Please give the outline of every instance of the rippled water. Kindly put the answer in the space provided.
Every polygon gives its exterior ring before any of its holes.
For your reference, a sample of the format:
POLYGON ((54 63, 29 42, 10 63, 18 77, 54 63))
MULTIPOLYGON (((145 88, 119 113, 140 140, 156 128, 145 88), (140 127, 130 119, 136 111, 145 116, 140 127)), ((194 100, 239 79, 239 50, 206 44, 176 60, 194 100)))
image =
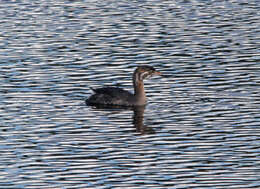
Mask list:
POLYGON ((0 188, 236 188, 260 188, 260 182, 260 94, 260 30, 259 1, 205 1, 199 0, 165 1, 22 1, 1 1, 0 6, 0 114, 1 125, 0 144, 0 188), (98 87, 104 85, 118 85, 132 91, 131 74, 138 64, 152 65, 164 75, 145 82, 149 102, 145 109, 130 110, 108 109, 98 109, 86 106, 84 100, 92 93, 89 87, 98 87))

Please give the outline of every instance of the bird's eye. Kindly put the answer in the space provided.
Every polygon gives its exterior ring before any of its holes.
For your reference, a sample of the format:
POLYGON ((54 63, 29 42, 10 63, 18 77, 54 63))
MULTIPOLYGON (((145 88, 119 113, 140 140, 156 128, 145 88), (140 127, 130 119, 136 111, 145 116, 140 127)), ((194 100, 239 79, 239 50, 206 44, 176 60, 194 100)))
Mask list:
POLYGON ((140 79, 143 80, 149 76, 150 74, 150 73, 146 71, 146 72, 141 73, 140 75, 140 79))

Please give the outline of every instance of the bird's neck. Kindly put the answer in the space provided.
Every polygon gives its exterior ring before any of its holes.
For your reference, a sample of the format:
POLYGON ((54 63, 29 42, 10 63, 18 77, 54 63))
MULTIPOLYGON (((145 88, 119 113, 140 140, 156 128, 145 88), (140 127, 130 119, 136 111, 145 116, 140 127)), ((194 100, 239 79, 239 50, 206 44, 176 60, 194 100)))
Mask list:
POLYGON ((137 104, 141 105, 146 104, 146 95, 144 89, 144 84, 142 80, 139 80, 138 75, 136 74, 134 74, 133 81, 134 92, 134 96, 135 96, 137 104))

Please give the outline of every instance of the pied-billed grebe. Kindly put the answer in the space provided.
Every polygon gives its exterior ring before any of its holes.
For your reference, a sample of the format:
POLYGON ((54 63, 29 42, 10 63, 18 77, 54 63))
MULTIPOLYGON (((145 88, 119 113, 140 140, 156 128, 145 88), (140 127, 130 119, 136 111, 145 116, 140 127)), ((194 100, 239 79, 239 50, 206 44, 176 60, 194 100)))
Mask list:
POLYGON ((145 105, 146 103, 146 97, 144 89, 144 85, 143 80, 152 76, 157 75, 161 75, 161 73, 160 72, 155 70, 152 66, 141 66, 137 67, 133 74, 133 78, 134 94, 120 88, 114 87, 107 87, 95 89, 92 89, 95 93, 86 100, 87 105, 107 105, 126 106, 138 106, 145 105))

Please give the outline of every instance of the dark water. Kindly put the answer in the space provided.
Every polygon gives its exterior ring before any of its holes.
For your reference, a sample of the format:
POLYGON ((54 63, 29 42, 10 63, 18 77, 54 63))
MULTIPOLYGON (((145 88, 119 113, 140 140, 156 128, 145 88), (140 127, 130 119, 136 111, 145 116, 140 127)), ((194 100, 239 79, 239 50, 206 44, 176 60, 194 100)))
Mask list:
POLYGON ((171 1, 21 1, 0 1, 0 121, 0 188, 185 188, 260 188, 260 183, 260 23, 260 1, 203 1, 195 0, 171 1), (149 102, 145 109, 134 110, 100 109, 86 106, 84 100, 91 94, 90 87, 114 84, 132 91, 131 74, 138 64, 148 64, 163 72, 163 76, 146 81, 146 89, 149 102))

